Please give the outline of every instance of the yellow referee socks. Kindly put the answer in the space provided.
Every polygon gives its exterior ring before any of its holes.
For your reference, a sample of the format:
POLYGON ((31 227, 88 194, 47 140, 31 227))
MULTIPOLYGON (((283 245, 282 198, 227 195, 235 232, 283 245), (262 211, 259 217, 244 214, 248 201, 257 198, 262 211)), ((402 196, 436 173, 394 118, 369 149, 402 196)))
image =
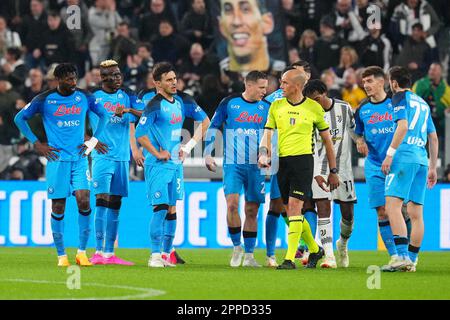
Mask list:
POLYGON ((301 236, 302 238, 306 244, 310 253, 316 253, 319 251, 319 247, 316 242, 312 234, 312 232, 309 224, 307 220, 305 218, 303 221, 303 231, 301 236))
MULTIPOLYGON (((304 217, 302 216, 291 216, 289 218, 288 247, 285 259, 288 260, 294 261, 295 257, 295 254, 297 250, 299 241, 302 234, 303 225, 304 217)), ((309 232, 311 235, 311 230, 309 232)))

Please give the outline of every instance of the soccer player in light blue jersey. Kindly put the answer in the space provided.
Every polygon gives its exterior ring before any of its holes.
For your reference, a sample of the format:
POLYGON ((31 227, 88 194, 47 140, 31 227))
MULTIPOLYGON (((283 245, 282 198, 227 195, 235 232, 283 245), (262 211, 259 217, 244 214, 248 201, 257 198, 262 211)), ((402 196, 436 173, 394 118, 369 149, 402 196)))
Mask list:
POLYGON ((221 101, 212 119, 207 134, 207 143, 205 151, 205 160, 208 170, 216 172, 216 164, 212 154, 216 132, 223 127, 224 154, 223 159, 223 184, 227 205, 227 221, 228 229, 234 248, 230 263, 231 267, 238 267, 242 265, 248 267, 258 267, 262 266, 255 260, 253 253, 257 237, 257 214, 261 203, 265 203, 265 173, 260 171, 257 165, 257 160, 259 144, 267 117, 270 104, 264 100, 268 83, 267 75, 258 71, 252 71, 245 77, 245 91, 241 94, 235 94, 227 97, 221 101), (243 187, 245 194, 245 221, 243 231, 240 217, 238 212, 239 197, 243 187), (245 251, 241 246, 241 234, 243 235, 245 251))
POLYGON ((378 219, 378 224, 381 237, 391 259, 391 264, 397 256, 397 252, 395 247, 389 219, 385 211, 385 195, 384 191, 385 177, 381 169, 381 165, 393 136, 394 128, 392 100, 388 96, 384 89, 385 83, 385 74, 382 68, 376 66, 366 67, 362 74, 362 83, 368 99, 363 101, 355 113, 355 118, 356 126, 355 133, 360 136, 357 140, 357 148, 360 153, 366 157, 364 168, 366 182, 368 186, 368 194, 369 206, 377 211, 378 219))
MULTIPOLYGON (((173 246, 172 244, 175 231, 176 221, 176 208, 173 206, 167 216, 164 225, 164 230, 163 245, 165 248, 165 252, 168 252, 168 256, 166 253, 162 255, 164 259, 168 259, 171 264, 185 264, 185 261, 180 256, 173 246)), ((177 93, 174 97, 183 105, 185 110, 195 110, 200 108, 192 96, 178 90, 177 93)), ((156 88, 151 89, 146 89, 141 91, 138 96, 146 106, 158 93, 156 88)), ((206 132, 206 127, 207 129, 206 123, 202 124, 194 134, 195 141, 200 141, 200 140, 206 132), (205 125, 205 129, 200 129, 203 125, 205 125)), ((141 155, 140 150, 138 149, 133 151, 133 155, 139 165, 138 161, 141 155)), ((182 163, 179 163, 179 172, 182 179, 183 173, 183 167, 182 163)), ((144 157, 148 153, 144 148, 144 157)), ((186 147, 190 152, 191 147, 186 147)), ((202 122, 204 119, 201 119, 202 122)))
MULTIPOLYGON (((129 89, 121 88, 123 80, 117 61, 107 60, 100 63, 100 72, 102 80, 102 86, 92 91, 98 104, 102 106, 109 114, 110 118, 106 128, 98 138, 109 146, 109 151, 106 155, 93 151, 92 156, 92 186, 96 199, 95 219, 96 251, 90 260, 94 264, 109 264, 130 265, 134 264, 117 257, 114 253, 114 244, 118 234, 119 214, 122 202, 122 197, 128 197, 129 181, 130 139, 130 129, 139 118, 144 106, 135 93, 129 89)), ((89 113, 90 124, 94 130, 97 126, 98 118, 94 113, 89 113)))
POLYGON ((386 176, 385 188, 386 202, 386 210, 391 225, 398 257, 390 266, 393 270, 410 271, 415 271, 418 253, 424 236, 423 209, 426 187, 431 188, 436 184, 437 178, 436 170, 438 149, 438 140, 435 127, 432 120, 429 105, 420 97, 411 91, 411 76, 408 70, 402 67, 392 67, 389 72, 389 81, 391 89, 394 94, 392 100, 394 111, 393 119, 396 124, 394 135, 382 164, 382 169, 386 176), (407 209, 412 223, 411 238, 408 242, 407 228, 403 219, 401 210, 403 201, 407 203, 407 209), (428 159, 426 146, 429 141, 429 148, 430 162, 428 159))
MULTIPOLYGON (((270 199, 269 210, 267 214, 265 223, 266 235, 266 265, 270 267, 278 267, 275 256, 275 251, 279 217, 282 216, 286 224, 288 224, 288 219, 285 211, 278 184, 276 172, 272 172, 270 183, 270 199)), ((317 224, 317 212, 315 211, 314 204, 310 201, 305 201, 303 212, 302 212, 310 225, 313 236, 315 236, 317 224)), ((290 65, 285 71, 294 68, 305 73, 306 81, 310 80, 311 74, 311 68, 308 62, 303 60, 300 60, 290 65)), ((307 265, 309 252, 304 253, 306 246, 302 238, 296 254, 296 258, 302 258, 302 264, 307 265)), ((274 152, 272 152, 272 164, 271 169, 275 170, 279 167, 275 164, 278 162, 277 151, 277 133, 272 138, 274 152)), ((274 102, 275 100, 283 98, 283 89, 278 89, 264 98, 270 103, 274 102)))
POLYGON ((156 65, 153 70, 153 75, 158 93, 147 105, 140 119, 136 132, 137 141, 147 150, 145 162, 145 177, 147 188, 147 196, 153 209, 153 213, 150 225, 150 231, 152 254, 148 263, 149 267, 161 267, 174 266, 167 257, 172 246, 176 225, 176 201, 182 199, 183 193, 183 176, 181 163, 199 141, 209 125, 209 119, 201 108, 195 104, 185 104, 175 97, 177 93, 176 87, 177 81, 175 70, 171 64, 163 62, 156 65), (195 131, 194 136, 186 145, 180 146, 182 125, 186 116, 198 121, 202 121, 202 125, 195 131), (170 233, 163 230, 168 224, 170 228, 170 233), (164 254, 167 259, 162 259, 164 254))
POLYGON ((70 264, 66 254, 63 240, 64 228, 64 218, 66 199, 74 193, 76 198, 79 212, 78 218, 80 243, 76 257, 77 264, 84 266, 92 265, 86 255, 86 247, 90 231, 90 215, 91 211, 89 199, 90 194, 88 180, 90 175, 86 156, 94 149, 101 154, 107 153, 107 146, 95 138, 102 135, 109 117, 105 109, 97 104, 93 95, 76 87, 77 79, 77 72, 74 65, 67 63, 62 63, 55 68, 54 75, 58 81, 57 89, 47 91, 37 96, 22 110, 15 116, 15 123, 25 137, 34 145, 37 152, 48 159, 46 174, 48 196, 52 201, 51 228, 58 256, 58 266, 69 266, 70 264), (31 130, 27 121, 36 114, 41 114, 48 139, 48 144, 40 142, 31 130), (99 122, 93 137, 85 142, 85 121, 88 110, 99 116, 99 122))

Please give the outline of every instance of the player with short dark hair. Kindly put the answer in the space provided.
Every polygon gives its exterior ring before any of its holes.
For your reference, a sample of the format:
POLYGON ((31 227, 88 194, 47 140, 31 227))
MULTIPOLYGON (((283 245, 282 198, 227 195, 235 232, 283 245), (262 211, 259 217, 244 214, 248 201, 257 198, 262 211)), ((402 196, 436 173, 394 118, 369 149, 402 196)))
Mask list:
POLYGON ((340 238, 337 242, 341 267, 348 267, 349 263, 347 244, 353 230, 354 210, 354 205, 356 198, 351 160, 351 140, 356 140, 357 136, 354 133, 355 123, 351 107, 348 103, 340 100, 327 97, 328 90, 326 85, 321 80, 311 80, 306 85, 303 92, 306 96, 319 103, 325 111, 325 121, 329 123, 335 153, 340 184, 338 188, 331 192, 327 187, 326 178, 329 173, 328 166, 328 161, 325 155, 325 145, 316 130, 316 143, 314 157, 314 179, 312 185, 312 198, 317 208, 318 218, 318 226, 321 242, 325 251, 325 256, 320 266, 324 268, 336 268, 337 266, 333 251, 331 212, 331 200, 339 204, 342 215, 340 225, 340 238))
MULTIPOLYGON (((128 89, 122 88, 123 78, 117 62, 113 60, 107 60, 100 63, 100 73, 102 80, 101 87, 94 89, 92 92, 97 101, 108 113, 110 118, 106 127, 99 138, 109 145, 109 151, 106 155, 94 151, 92 155, 92 181, 93 191, 96 197, 95 223, 96 245, 96 251, 90 260, 94 264, 108 264, 133 265, 133 263, 121 259, 114 254, 114 244, 118 234, 119 214, 122 203, 122 197, 128 197, 129 179, 130 139, 130 128, 137 121, 144 106, 135 93, 128 89)), ((99 119, 94 113, 89 113, 90 124, 95 129, 99 119)))
POLYGON ((261 203, 265 203, 265 173, 259 170, 257 164, 257 156, 261 132, 266 121, 269 108, 269 103, 263 99, 268 85, 267 75, 258 71, 251 71, 245 78, 245 91, 241 94, 231 95, 222 100, 216 110, 207 133, 207 145, 205 149, 205 162, 208 170, 216 172, 216 164, 212 155, 216 132, 223 127, 223 142, 224 147, 223 164, 223 183, 227 206, 227 220, 228 230, 234 247, 230 267, 239 267, 241 263, 245 267, 258 267, 262 266, 255 260, 253 253, 257 237, 257 214, 261 203), (243 231, 240 217, 238 212, 240 192, 244 189, 245 197, 245 221, 243 231), (243 235, 245 251, 241 246, 241 234, 243 235))
POLYGON ((411 75, 405 67, 392 67, 389 72, 389 81, 391 90, 394 94, 392 100, 394 111, 393 117, 396 124, 394 135, 382 164, 382 171, 387 176, 385 185, 386 209, 392 229, 394 241, 398 256, 390 266, 393 270, 416 271, 417 256, 424 236, 423 209, 426 186, 431 189, 437 182, 437 174, 436 170, 438 150, 438 140, 435 127, 432 121, 430 107, 422 98, 411 91, 411 75), (411 221, 412 228, 410 242, 407 236, 407 228, 401 211, 403 202, 407 202, 407 208, 411 221), (430 162, 428 159, 426 146, 429 141, 430 162))
POLYGON ((150 230, 152 254, 148 262, 149 267, 170 267, 175 266, 168 257, 172 247, 176 226, 176 201, 182 199, 183 193, 183 182, 182 163, 192 149, 201 139, 209 123, 209 119, 201 108, 193 103, 185 104, 175 97, 177 93, 177 78, 174 67, 169 63, 163 62, 155 65, 153 75, 158 94, 148 103, 141 117, 135 134, 138 141, 147 151, 145 162, 145 178, 147 186, 147 196, 153 208, 153 213, 150 225, 150 230), (197 129, 192 139, 185 145, 180 145, 182 125, 185 117, 190 117, 197 121, 202 121, 202 125, 197 129), (170 229, 166 232, 166 226, 170 229))
POLYGON ((77 70, 73 64, 61 63, 55 69, 54 74, 58 82, 57 88, 45 92, 37 96, 15 116, 15 123, 25 137, 33 143, 38 153, 48 159, 46 174, 48 196, 52 201, 52 208, 51 223, 54 242, 58 253, 58 266, 70 266, 65 250, 63 241, 64 227, 64 214, 67 197, 74 193, 76 198, 79 212, 78 218, 80 243, 76 257, 77 264, 84 266, 92 266, 86 255, 86 247, 90 231, 90 216, 91 210, 89 200, 90 193, 88 184, 89 174, 88 162, 86 156, 94 149, 100 153, 107 153, 107 146, 95 138, 102 134, 109 117, 106 111, 97 104, 93 95, 76 87, 77 79, 77 70), (37 113, 41 114, 49 144, 40 142, 31 130, 27 121, 37 113), (85 142, 85 123, 87 111, 91 111, 99 116, 100 120, 93 137, 85 142))

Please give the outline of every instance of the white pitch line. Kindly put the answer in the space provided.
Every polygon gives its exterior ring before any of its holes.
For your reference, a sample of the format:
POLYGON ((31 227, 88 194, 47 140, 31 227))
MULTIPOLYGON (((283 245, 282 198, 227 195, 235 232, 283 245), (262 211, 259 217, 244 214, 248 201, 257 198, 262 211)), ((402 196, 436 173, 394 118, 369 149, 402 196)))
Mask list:
MULTIPOLYGON (((115 285, 111 285, 95 283, 82 283, 82 286, 87 286, 100 287, 120 289, 127 290, 139 291, 143 293, 132 295, 121 296, 107 297, 99 297, 77 298, 53 298, 47 300, 121 300, 138 299, 142 299, 154 297, 166 294, 166 292, 161 290, 157 290, 152 288, 145 288, 126 286, 115 285)), ((66 285, 66 282, 51 281, 43 280, 21 279, 0 279, 0 281, 5 282, 18 282, 27 283, 50 284, 61 284, 66 285)), ((37 300, 36 298, 32 300, 37 300)))

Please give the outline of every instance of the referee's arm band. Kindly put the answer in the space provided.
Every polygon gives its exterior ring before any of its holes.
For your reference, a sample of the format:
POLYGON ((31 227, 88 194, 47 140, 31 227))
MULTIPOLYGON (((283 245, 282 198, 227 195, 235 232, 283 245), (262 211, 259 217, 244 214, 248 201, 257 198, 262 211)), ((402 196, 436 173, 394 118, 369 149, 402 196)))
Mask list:
POLYGON ((263 127, 265 128, 263 129, 274 130, 274 128, 267 127, 263 127))
POLYGON ((323 129, 319 129, 319 133, 320 132, 326 131, 330 129, 328 126, 327 128, 323 129))

